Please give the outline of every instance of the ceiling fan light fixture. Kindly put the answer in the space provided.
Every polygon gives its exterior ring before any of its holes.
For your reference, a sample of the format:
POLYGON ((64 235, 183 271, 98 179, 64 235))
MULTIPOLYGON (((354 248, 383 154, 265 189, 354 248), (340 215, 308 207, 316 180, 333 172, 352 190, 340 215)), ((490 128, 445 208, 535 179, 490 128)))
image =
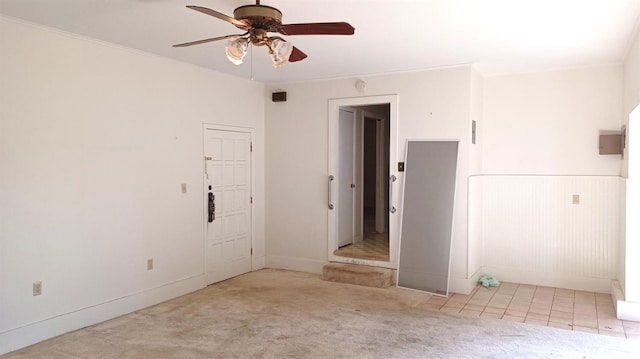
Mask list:
POLYGON ((289 42, 277 38, 270 40, 269 46, 270 50, 270 55, 273 62, 273 66, 276 68, 280 68, 288 61, 291 54, 293 50, 293 45, 289 42))
POLYGON ((239 38, 227 41, 225 48, 225 52, 229 61, 236 65, 242 64, 245 55, 247 51, 248 45, 248 39, 244 38, 239 38))

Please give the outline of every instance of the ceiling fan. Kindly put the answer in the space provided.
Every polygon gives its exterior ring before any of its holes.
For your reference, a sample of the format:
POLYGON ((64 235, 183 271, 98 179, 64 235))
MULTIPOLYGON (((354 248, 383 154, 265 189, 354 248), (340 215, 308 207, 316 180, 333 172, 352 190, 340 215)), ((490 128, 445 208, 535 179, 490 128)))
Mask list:
POLYGON ((256 4, 240 6, 234 10, 234 18, 208 8, 190 5, 186 7, 231 23, 245 33, 228 35, 173 45, 173 47, 186 47, 226 39, 228 40, 225 49, 226 55, 231 62, 237 65, 241 64, 249 45, 260 46, 266 46, 272 59, 274 67, 279 68, 287 62, 294 62, 304 60, 307 55, 279 36, 269 36, 268 32, 274 32, 284 35, 353 35, 356 29, 348 23, 342 22, 282 24, 282 13, 276 8, 260 4, 260 0, 256 0, 256 4))

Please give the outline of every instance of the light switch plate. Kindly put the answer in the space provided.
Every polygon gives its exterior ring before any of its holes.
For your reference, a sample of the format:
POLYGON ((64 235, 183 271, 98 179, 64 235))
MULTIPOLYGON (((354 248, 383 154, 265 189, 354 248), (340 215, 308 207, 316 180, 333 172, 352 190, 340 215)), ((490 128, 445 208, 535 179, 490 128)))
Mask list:
POLYGON ((42 294, 42 282, 38 281, 33 283, 33 296, 38 296, 42 294))

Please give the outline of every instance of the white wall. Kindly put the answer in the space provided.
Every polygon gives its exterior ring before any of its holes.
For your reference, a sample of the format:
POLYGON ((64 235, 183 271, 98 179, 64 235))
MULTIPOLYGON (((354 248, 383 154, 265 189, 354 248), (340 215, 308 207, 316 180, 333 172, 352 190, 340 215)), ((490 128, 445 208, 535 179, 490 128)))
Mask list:
POLYGON ((480 274, 499 274, 509 280, 535 284, 564 286, 579 289, 605 291, 610 280, 615 278, 615 264, 619 256, 618 245, 620 214, 618 205, 604 214, 599 206, 610 198, 618 198, 621 183, 617 178, 621 164, 619 156, 602 156, 598 154, 598 136, 602 130, 617 130, 621 127, 622 66, 602 66, 553 72, 484 78, 471 67, 367 78, 367 94, 357 93, 353 86, 354 80, 338 80, 301 84, 280 85, 266 91, 286 90, 289 100, 285 103, 268 103, 266 107, 268 150, 266 183, 270 190, 267 200, 267 266, 318 272, 326 260, 327 99, 385 94, 399 94, 399 160, 403 159, 405 139, 434 138, 460 138, 462 142, 456 207, 452 265, 452 291, 464 291, 464 278, 469 283, 480 274), (582 258, 587 267, 578 265, 559 274, 552 268, 526 266, 528 254, 503 248, 535 249, 538 243, 548 249, 563 241, 569 243, 585 229, 579 226, 596 217, 603 230, 591 228, 597 235, 589 249, 601 247, 607 254, 603 261, 592 251, 584 258, 579 246, 561 254, 551 251, 552 258, 540 258, 540 263, 548 263, 550 259, 574 263, 582 258), (545 216, 556 211, 556 205, 570 203, 573 194, 581 194, 582 204, 577 207, 568 206, 562 216, 554 217, 553 233, 525 233, 532 224, 549 219, 545 216), (498 175, 511 177, 509 185, 496 191, 485 183, 498 175), (477 145, 470 145, 471 122, 477 120, 477 145), (543 183, 532 192, 527 182, 540 174, 543 183), (498 202, 496 192, 521 201, 498 202), (496 221, 496 215, 523 215, 496 221), (568 175, 580 176, 564 185, 568 175), (577 209, 581 213, 579 222, 572 215, 577 209), (563 185, 564 191, 554 190, 563 185))
POLYGON ((623 77, 624 91, 623 116, 627 129, 627 140, 621 172, 621 181, 622 193, 621 198, 622 206, 626 211, 626 216, 622 222, 622 235, 620 239, 621 252, 623 256, 618 267, 618 279, 620 283, 623 299, 628 303, 618 303, 618 316, 627 319, 640 319, 640 286, 637 279, 640 275, 640 267, 637 260, 637 251, 640 241, 638 237, 639 230, 637 221, 638 209, 637 199, 640 161, 638 147, 638 128, 640 120, 640 22, 631 41, 629 51, 625 60, 623 77), (636 305, 629 305, 630 301, 636 305))
POLYGON ((202 287, 203 255, 202 123, 214 123, 254 128, 254 237, 257 268, 261 267, 264 254, 264 85, 227 76, 200 68, 4 18, 0 18, 0 237, 0 353, 70 330, 134 310, 202 287), (43 295, 32 297, 32 284, 42 280, 43 295), (146 271, 147 258, 154 258, 154 270, 146 271), (188 194, 180 194, 180 183, 187 183, 188 194))
POLYGON ((483 167, 485 174, 609 175, 618 176, 620 168, 620 156, 602 156, 598 154, 598 137, 601 130, 619 131, 622 124, 622 67, 615 65, 541 73, 490 77, 485 79, 485 89, 483 167))
POLYGON ((598 138, 600 131, 617 131, 622 126, 622 67, 614 65, 550 72, 484 78, 483 159, 483 212, 484 270, 500 275, 506 280, 545 285, 562 286, 586 290, 608 291, 610 280, 616 278, 616 265, 619 258, 620 214, 617 200, 621 191, 619 178, 621 157, 598 155, 598 138), (581 195, 581 204, 572 205, 573 194, 581 195))
MULTIPOLYGON (((632 38, 628 54, 624 63, 623 81, 624 87, 623 119, 626 126, 629 127, 629 116, 633 110, 640 106, 640 24, 638 24, 635 35, 632 38)), ((630 154, 626 148, 621 171, 623 179, 623 185, 626 189, 626 179, 628 176, 628 171, 630 154)), ((624 289, 625 285, 624 261, 622 261, 619 277, 624 289)), ((623 236, 621 245, 624 249, 626 236, 623 236)), ((623 204, 626 205, 626 192, 622 198, 623 204)))
POLYGON ((640 104, 630 113, 627 125, 627 144, 624 154, 628 161, 624 170, 625 177, 621 177, 621 208, 624 213, 621 229, 623 235, 620 240, 620 244, 622 256, 618 268, 618 281, 612 284, 612 291, 617 317, 625 320, 640 321, 640 284, 638 280, 640 276, 640 262, 638 262, 638 252, 640 252, 640 224, 636 218, 640 212, 640 205, 637 200, 640 194, 640 104))
POLYGON ((627 120, 629 115, 640 103, 640 23, 638 23, 636 27, 636 31, 631 40, 629 51, 624 63, 624 97, 623 112, 625 120, 627 120))
POLYGON ((615 177, 567 176, 483 176, 484 214, 484 271, 506 281, 601 292, 605 293, 610 291, 612 279, 616 278, 616 269, 619 258, 617 243, 620 233, 619 179, 615 177), (580 194, 580 204, 573 204, 572 199, 573 194, 580 194))
POLYGON ((467 178, 469 173, 470 111, 471 67, 457 68, 394 75, 363 78, 367 83, 366 93, 358 93, 354 86, 355 79, 349 79, 279 85, 267 89, 267 93, 278 90, 288 91, 287 102, 266 104, 267 169, 266 173, 267 195, 267 266, 319 272, 327 260, 327 207, 328 99, 397 94, 399 98, 398 160, 404 159, 406 139, 461 139, 454 231, 452 267, 452 284, 465 282, 467 275, 467 178))
MULTIPOLYGON (((640 196, 640 104, 631 114, 628 134, 629 138, 629 145, 627 149, 627 153, 629 158, 628 176, 625 180, 625 191, 626 199, 625 203, 626 217, 625 226, 626 240, 624 244, 625 251, 624 270, 624 276, 627 280, 622 282, 626 302, 627 301, 635 302, 640 304, 640 284, 638 280, 640 277, 640 263, 638 260, 638 254, 640 251, 640 225, 638 222, 638 213, 640 213, 640 205, 637 200, 640 196)), ((640 319, 640 312, 636 312, 636 316, 640 319)))
POLYGON ((468 206, 468 214, 469 218, 468 229, 468 278, 477 278, 480 274, 482 263, 483 247, 482 236, 483 232, 482 187, 481 175, 483 171, 483 145, 484 141, 483 130, 484 123, 483 118, 483 113, 484 97, 483 93, 484 85, 484 79, 475 69, 471 70, 470 115, 470 121, 476 121, 476 143, 470 145, 470 176, 468 180, 468 193, 469 197, 468 206))
MULTIPOLYGON (((623 67, 623 92, 624 96, 623 107, 623 120, 625 125, 629 128, 629 115, 633 109, 640 105, 640 24, 637 24, 636 32, 631 36, 628 52, 623 67)), ((626 179, 628 176, 629 159, 628 144, 629 138, 628 135, 626 139, 627 145, 625 149, 623 161, 621 167, 621 206, 626 209, 626 179)), ((625 264, 626 256, 622 256, 618 270, 617 277, 621 285, 621 290, 624 291, 626 284, 625 264)), ((626 222, 624 216, 621 225, 621 235, 619 245, 621 249, 621 253, 626 253, 626 222)))

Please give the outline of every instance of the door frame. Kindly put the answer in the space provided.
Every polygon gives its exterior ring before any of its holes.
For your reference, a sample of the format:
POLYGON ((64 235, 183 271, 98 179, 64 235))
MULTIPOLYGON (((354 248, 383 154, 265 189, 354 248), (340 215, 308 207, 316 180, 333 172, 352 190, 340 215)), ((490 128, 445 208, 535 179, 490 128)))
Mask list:
MULTIPOLYGON (((202 203, 201 214, 202 212, 202 226, 203 230, 202 235, 202 270, 203 280, 206 280, 206 259, 207 252, 206 248, 207 242, 208 205, 207 192, 205 188, 206 181, 205 136, 207 130, 223 131, 247 133, 250 135, 251 149, 249 154, 251 164, 249 168, 251 185, 249 186, 250 196, 253 200, 255 177, 255 172, 254 168, 255 164, 255 160, 253 150, 254 134, 255 130, 251 127, 230 126, 217 124, 203 123, 201 150, 202 171, 201 178, 202 182, 200 183, 202 203)), ((251 267, 250 271, 256 271, 254 267, 256 263, 254 256, 253 248, 255 248, 255 211, 251 202, 251 218, 250 216, 251 228, 250 239, 252 251, 250 256, 251 260, 251 267)))
MULTIPOLYGON (((327 198, 334 203, 339 203, 338 192, 330 190, 332 186, 330 178, 338 174, 338 164, 336 160, 338 153, 335 145, 338 138, 338 131, 339 111, 341 107, 347 107, 371 105, 389 104, 390 111, 389 148, 389 176, 399 177, 396 165, 398 159, 397 155, 398 141, 398 122, 399 114, 397 94, 362 97, 333 99, 329 99, 328 120, 328 167, 327 176, 329 184, 327 198)), ((399 211, 389 215, 389 261, 368 260, 335 256, 334 251, 338 249, 337 224, 337 211, 328 206, 328 221, 327 226, 328 230, 327 239, 328 261, 335 262, 358 264, 397 269, 399 236, 399 211)), ((389 187, 389 196, 392 200, 388 207, 401 208, 399 192, 399 181, 396 180, 396 184, 389 187)))

